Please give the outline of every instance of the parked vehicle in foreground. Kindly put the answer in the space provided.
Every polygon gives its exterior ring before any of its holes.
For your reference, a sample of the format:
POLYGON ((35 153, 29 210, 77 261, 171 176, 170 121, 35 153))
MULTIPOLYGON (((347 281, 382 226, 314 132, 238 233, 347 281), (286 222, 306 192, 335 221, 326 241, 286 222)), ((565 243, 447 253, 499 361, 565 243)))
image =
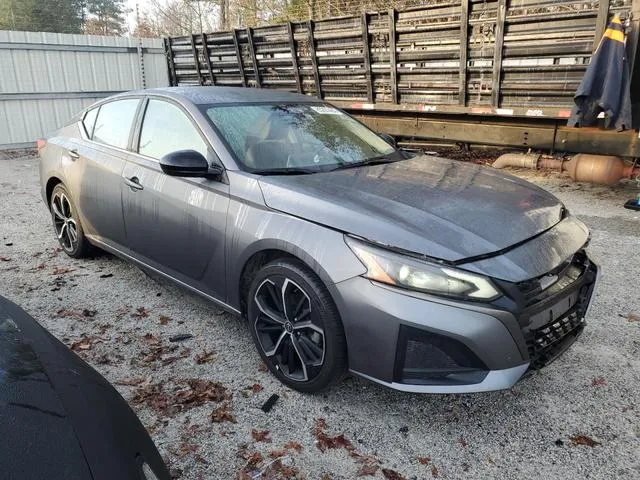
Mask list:
POLYGON ((258 351, 273 374, 289 387, 308 392, 320 391, 349 371, 396 389, 419 392, 470 392, 509 388, 530 368, 538 368, 554 359, 582 333, 598 270, 585 251, 589 232, 554 196, 527 182, 481 166, 402 152, 342 111, 316 99, 286 92, 214 87, 193 87, 149 90, 117 95, 94 105, 52 136, 40 149, 42 194, 51 211, 57 236, 68 255, 82 257, 95 245, 169 278, 237 314, 245 316, 258 351))
POLYGON ((0 472, 4 479, 55 480, 114 480, 157 480, 170 478, 166 466, 147 432, 127 403, 107 381, 43 328, 20 307, 0 296, 0 452, 0 472))

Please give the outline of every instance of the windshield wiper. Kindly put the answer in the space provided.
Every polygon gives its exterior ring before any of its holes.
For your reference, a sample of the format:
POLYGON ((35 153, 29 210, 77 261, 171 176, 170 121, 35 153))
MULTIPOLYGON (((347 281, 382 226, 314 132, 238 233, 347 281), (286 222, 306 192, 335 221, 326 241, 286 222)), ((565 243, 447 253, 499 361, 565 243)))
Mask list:
POLYGON ((255 170, 251 172, 258 175, 297 175, 317 173, 321 171, 317 169, 312 168, 292 167, 283 167, 281 168, 277 168, 261 170, 255 170))
POLYGON ((341 164, 335 167, 333 170, 352 168, 364 166, 384 164, 389 163, 393 163, 402 160, 397 158, 389 158, 389 155, 381 155, 383 156, 374 157, 364 160, 360 161, 341 164))

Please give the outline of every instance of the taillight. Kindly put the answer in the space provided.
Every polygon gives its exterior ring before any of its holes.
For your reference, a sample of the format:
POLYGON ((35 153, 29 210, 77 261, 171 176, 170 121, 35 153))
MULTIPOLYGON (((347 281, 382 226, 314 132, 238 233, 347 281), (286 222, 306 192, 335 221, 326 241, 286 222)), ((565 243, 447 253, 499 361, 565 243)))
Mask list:
POLYGON ((39 154, 46 144, 46 140, 42 139, 38 139, 36 142, 36 146, 38 154, 39 154))

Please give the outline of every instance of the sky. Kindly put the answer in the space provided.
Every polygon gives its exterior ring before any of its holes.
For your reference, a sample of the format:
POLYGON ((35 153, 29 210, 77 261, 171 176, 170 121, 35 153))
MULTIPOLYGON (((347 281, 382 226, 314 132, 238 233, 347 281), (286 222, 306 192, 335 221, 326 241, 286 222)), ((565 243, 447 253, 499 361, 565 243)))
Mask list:
MULTIPOLYGON (((127 21, 130 32, 135 28, 136 20, 135 14, 136 10, 136 3, 141 12, 145 10, 150 4, 150 0, 126 0, 126 5, 131 9, 131 13, 128 16, 127 21)), ((164 1, 160 0, 160 4, 164 1)))

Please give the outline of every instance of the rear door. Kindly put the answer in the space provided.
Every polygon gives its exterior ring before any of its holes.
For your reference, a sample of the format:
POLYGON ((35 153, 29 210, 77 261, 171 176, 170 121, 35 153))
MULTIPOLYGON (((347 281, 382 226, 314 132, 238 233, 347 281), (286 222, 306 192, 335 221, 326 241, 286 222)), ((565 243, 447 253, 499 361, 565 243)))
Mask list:
POLYGON ((71 163, 68 177, 73 196, 79 203, 78 207, 82 214, 83 225, 87 234, 108 244, 123 245, 125 238, 121 201, 122 173, 129 153, 127 149, 131 141, 134 122, 141 98, 126 98, 105 103, 88 112, 83 123, 87 138, 78 144, 78 148, 63 157, 63 162, 71 163))
POLYGON ((147 103, 139 131, 139 140, 123 171, 122 203, 128 246, 140 260, 166 273, 219 299, 225 299, 225 268, 224 247, 227 209, 229 204, 229 186, 224 181, 202 178, 184 178, 166 175, 161 169, 159 159, 167 153, 187 149, 199 151, 210 163, 219 161, 192 117, 177 104, 165 99, 151 98, 147 103))

